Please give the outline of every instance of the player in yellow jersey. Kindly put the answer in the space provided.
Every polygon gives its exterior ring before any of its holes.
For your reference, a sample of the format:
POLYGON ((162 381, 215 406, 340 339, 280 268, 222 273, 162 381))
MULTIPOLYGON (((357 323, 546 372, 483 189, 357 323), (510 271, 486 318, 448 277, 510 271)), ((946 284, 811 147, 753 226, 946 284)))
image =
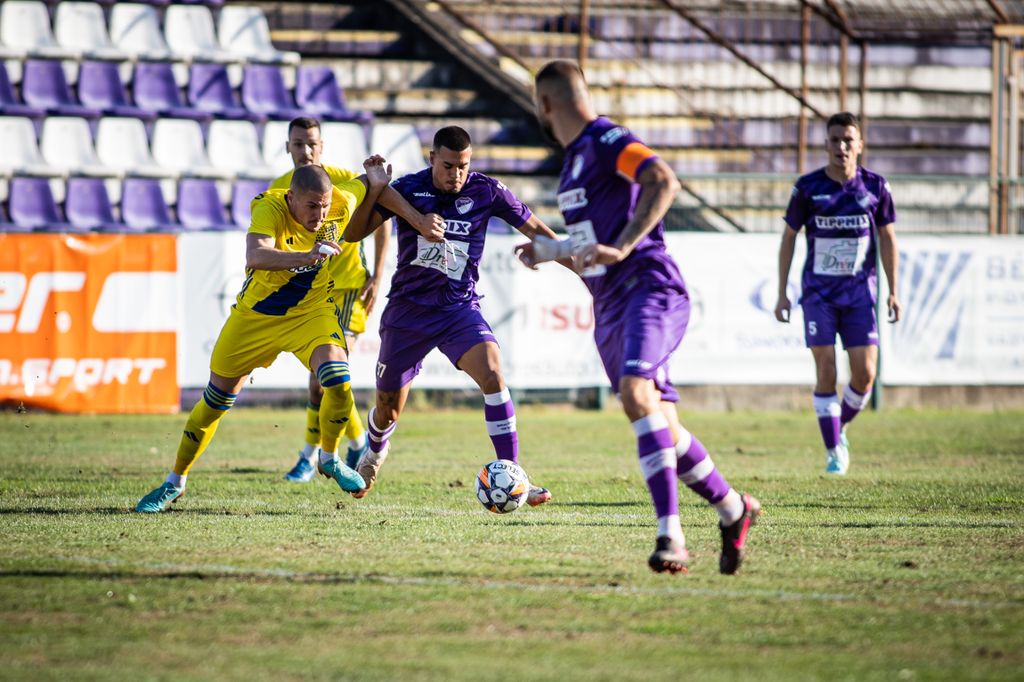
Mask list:
MULTIPOLYGON (((390 230, 386 227, 374 232, 374 262, 372 274, 368 271, 362 244, 341 243, 345 258, 332 258, 328 263, 329 272, 334 281, 334 298, 339 310, 340 320, 350 347, 360 333, 364 332, 367 318, 372 311, 380 287, 390 230)), ((359 176, 356 172, 320 163, 323 147, 320 124, 315 118, 299 117, 289 123, 286 147, 296 169, 308 165, 320 165, 327 173, 335 186, 342 188, 359 176)), ((295 465, 283 478, 293 482, 309 482, 315 474, 315 462, 321 442, 319 423, 319 411, 324 393, 315 373, 310 372, 308 382, 308 401, 306 411, 305 441, 295 465)), ((358 411, 354 403, 344 434, 348 439, 346 463, 353 468, 368 446, 358 411)), ((270 183, 269 189, 287 189, 294 171, 290 171, 270 183)))
POLYGON ((339 243, 346 225, 365 225, 381 192, 387 188, 391 177, 380 156, 365 160, 366 186, 359 177, 337 188, 323 169, 312 164, 295 170, 287 190, 269 190, 252 200, 252 222, 246 240, 246 279, 213 349, 209 384, 189 415, 178 450, 174 467, 163 484, 142 498, 136 506, 137 512, 160 513, 184 494, 188 471, 209 444, 223 416, 232 407, 251 370, 269 366, 281 352, 291 352, 317 376, 325 392, 320 412, 321 452, 318 464, 319 473, 334 479, 345 492, 358 492, 366 486, 359 474, 339 460, 336 450, 353 405, 345 337, 333 298, 333 281, 325 261, 345 256, 339 243))

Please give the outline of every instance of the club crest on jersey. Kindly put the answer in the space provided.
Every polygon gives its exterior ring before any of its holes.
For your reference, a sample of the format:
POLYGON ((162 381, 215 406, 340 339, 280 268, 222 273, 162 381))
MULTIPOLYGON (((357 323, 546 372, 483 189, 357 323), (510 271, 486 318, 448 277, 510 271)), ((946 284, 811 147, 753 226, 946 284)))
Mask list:
POLYGON ((468 197, 462 197, 457 199, 455 203, 455 207, 460 214, 464 215, 469 212, 473 208, 474 204, 473 200, 468 197))
POLYGON ((576 155, 576 157, 574 158, 571 170, 571 176, 573 180, 577 180, 581 173, 584 163, 584 159, 582 155, 576 155))
POLYGON ((871 196, 867 192, 857 196, 857 202, 862 208, 867 209, 869 208, 871 201, 871 196))

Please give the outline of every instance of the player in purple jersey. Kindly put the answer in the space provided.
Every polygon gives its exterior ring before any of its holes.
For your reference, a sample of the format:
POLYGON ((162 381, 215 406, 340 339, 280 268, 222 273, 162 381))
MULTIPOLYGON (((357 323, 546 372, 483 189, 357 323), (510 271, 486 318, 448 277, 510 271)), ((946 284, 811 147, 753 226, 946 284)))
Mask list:
MULTIPOLYGON (((483 392, 485 421, 497 458, 518 462, 518 441, 514 405, 502 374, 500 349, 490 327, 482 315, 475 287, 489 219, 499 217, 530 238, 537 234, 555 236, 502 182, 469 170, 472 151, 470 136, 464 129, 451 125, 436 132, 428 168, 396 180, 391 186, 419 212, 440 215, 444 221, 444 231, 420 231, 402 218, 398 219, 398 262, 380 324, 381 347, 376 371, 376 404, 368 416, 369 448, 355 468, 362 473, 367 487, 355 497, 361 497, 371 489, 390 448, 390 440, 406 402, 413 378, 419 373, 424 357, 436 347, 458 368, 470 375, 483 392)), ((527 502, 533 507, 551 500, 550 491, 531 485, 527 502)), ((395 214, 379 205, 369 224, 375 225, 395 214)), ((360 241, 366 234, 346 231, 346 241, 360 241)))
POLYGON ((566 149, 557 199, 571 239, 560 242, 537 235, 531 243, 516 247, 526 266, 570 255, 594 299, 595 339, 605 369, 637 436, 640 465, 652 498, 658 520, 656 546, 647 563, 655 572, 686 572, 689 558, 679 517, 677 478, 717 509, 722 542, 720 572, 734 574, 742 563, 747 532, 760 512, 760 503, 750 495, 737 493, 719 473, 701 442, 680 424, 675 404, 679 396, 669 381, 668 360, 682 340, 689 318, 690 304, 685 283, 665 247, 663 218, 680 186, 673 170, 628 130, 595 113, 581 69, 571 61, 554 61, 545 66, 536 77, 537 114, 543 129, 566 149))
POLYGON ((781 322, 789 323, 791 304, 787 294, 787 284, 798 232, 805 227, 808 250, 802 276, 801 304, 805 323, 805 340, 814 357, 817 375, 813 401, 826 450, 826 473, 845 475, 849 465, 849 446, 845 428, 867 404, 875 379, 878 355, 876 247, 889 285, 888 321, 899 321, 901 309, 897 293, 897 251, 894 226, 896 214, 888 182, 881 176, 857 165, 863 146, 859 121, 852 113, 833 114, 827 123, 828 165, 798 179, 788 205, 779 256, 779 288, 775 316, 781 322), (851 376, 840 403, 836 389, 837 380, 835 338, 838 332, 849 357, 851 376))

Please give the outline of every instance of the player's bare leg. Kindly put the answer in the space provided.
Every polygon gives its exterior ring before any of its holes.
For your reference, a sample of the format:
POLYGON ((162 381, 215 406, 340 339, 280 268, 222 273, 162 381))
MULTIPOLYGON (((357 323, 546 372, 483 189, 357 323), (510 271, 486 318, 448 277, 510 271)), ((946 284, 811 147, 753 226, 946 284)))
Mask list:
POLYGON ((841 442, 841 426, 840 421, 841 409, 836 389, 837 372, 835 348, 831 345, 818 345, 810 347, 816 365, 816 383, 813 398, 813 403, 826 452, 826 473, 844 475, 848 467, 848 456, 841 442))
POLYGON ((366 483, 365 489, 352 494, 358 499, 363 497, 372 489, 382 465, 390 452, 390 438, 394 432, 407 400, 412 382, 406 384, 396 391, 385 391, 380 389, 376 390, 375 406, 371 410, 367 418, 369 446, 358 462, 356 468, 366 483))
MULTIPOLYGON (((458 360, 457 367, 467 373, 479 387, 484 396, 484 413, 486 425, 497 459, 507 460, 518 464, 518 436, 515 410, 511 395, 505 383, 501 368, 501 355, 499 345, 492 341, 484 341, 471 347, 458 360)), ((533 485, 531 481, 527 502, 531 506, 538 506, 551 500, 551 493, 545 488, 533 485)))
POLYGON ((851 380, 844 389, 841 403, 840 426, 840 443, 849 459, 849 442, 846 431, 848 425, 861 411, 869 402, 876 376, 878 357, 878 345, 867 345, 848 348, 851 374, 851 380))

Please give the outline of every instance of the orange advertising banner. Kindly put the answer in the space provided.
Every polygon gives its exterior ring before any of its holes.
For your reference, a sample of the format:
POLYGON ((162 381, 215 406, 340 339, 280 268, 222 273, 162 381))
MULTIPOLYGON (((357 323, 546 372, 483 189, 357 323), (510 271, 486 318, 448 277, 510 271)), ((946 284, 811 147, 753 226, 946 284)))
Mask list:
POLYGON ((112 235, 0 234, 0 402, 38 407, 63 412, 130 413, 176 413, 179 405, 176 360, 178 319, 176 238, 171 235, 112 235))

